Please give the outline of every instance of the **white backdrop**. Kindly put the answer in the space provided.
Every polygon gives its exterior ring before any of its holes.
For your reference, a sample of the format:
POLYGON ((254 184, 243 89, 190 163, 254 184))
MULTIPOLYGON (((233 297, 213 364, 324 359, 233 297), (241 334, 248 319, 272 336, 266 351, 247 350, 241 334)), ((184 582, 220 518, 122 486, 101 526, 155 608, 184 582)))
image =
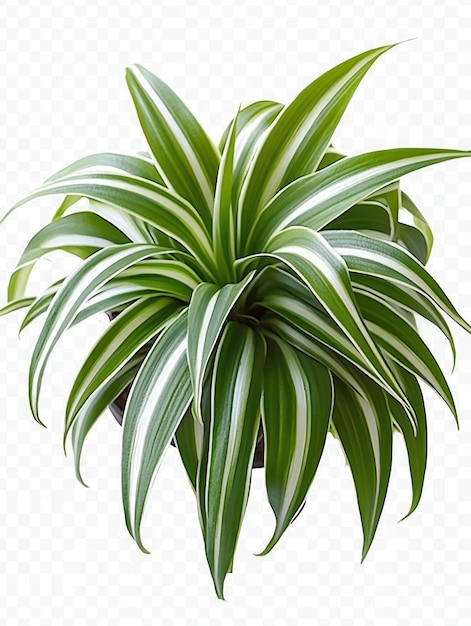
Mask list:
MULTIPOLYGON (((17 340, 21 312, 0 320, 0 505, 2 512, 0 527, 0 623, 9 626, 34 625, 241 624, 375 624, 469 624, 471 619, 471 412, 468 399, 471 379, 471 337, 453 324, 458 350, 457 368, 451 376, 451 356, 445 339, 423 324, 424 336, 439 358, 456 399, 461 428, 458 432, 451 413, 434 393, 425 388, 429 426, 429 462, 422 501, 413 516, 397 524, 409 507, 410 489, 406 453, 398 434, 395 438, 393 472, 383 514, 372 548, 361 565, 361 526, 352 479, 337 442, 330 436, 305 510, 269 556, 254 557, 271 535, 274 521, 264 493, 262 469, 254 473, 249 504, 236 555, 233 574, 226 577, 226 602, 217 600, 207 566, 192 492, 174 448, 168 451, 156 482, 142 532, 152 554, 142 554, 125 529, 120 492, 120 428, 109 415, 103 417, 85 443, 82 472, 91 489, 84 489, 74 477, 71 450, 65 458, 61 446, 65 396, 75 372, 107 320, 100 315, 69 332, 58 347, 46 375, 41 404, 45 430, 33 421, 27 405, 27 366, 39 327, 34 324, 17 340)), ((137 61, 160 76, 181 96, 216 141, 238 106, 261 98, 288 101, 322 71, 366 49, 412 37, 417 38, 391 50, 377 62, 359 88, 335 136, 335 146, 348 154, 403 145, 471 149, 471 6, 459 0, 440 2, 348 2, 217 2, 78 2, 6 0, 0 9, 0 82, 2 212, 63 165, 90 153, 102 151, 132 152, 146 148, 124 79, 124 67, 137 61)), ((428 217, 436 236, 429 269, 467 320, 471 320, 471 160, 465 159, 428 167, 405 178, 402 185, 428 217)), ((24 206, 1 227, 1 303, 5 302, 7 277, 30 235, 50 218, 57 203, 51 198, 24 206)), ((49 284, 71 260, 53 255, 39 264, 32 285, 49 284)))

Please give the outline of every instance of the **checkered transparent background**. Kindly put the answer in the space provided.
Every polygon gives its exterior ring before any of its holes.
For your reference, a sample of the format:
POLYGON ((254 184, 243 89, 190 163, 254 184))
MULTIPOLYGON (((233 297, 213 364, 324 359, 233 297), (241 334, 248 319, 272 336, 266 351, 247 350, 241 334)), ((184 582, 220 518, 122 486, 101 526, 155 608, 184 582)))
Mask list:
MULTIPOLYGON (((455 395, 461 426, 460 432, 442 401, 425 388, 429 423, 429 462, 423 498, 414 515, 397 525, 409 506, 410 489, 406 453, 398 434, 395 438, 393 474, 382 518, 368 558, 360 565, 361 529, 352 479, 337 443, 330 437, 305 509, 275 549, 265 558, 254 557, 270 537, 274 521, 265 498, 262 470, 254 471, 251 495, 232 574, 226 578, 226 602, 217 601, 205 559, 194 500, 175 449, 170 449, 157 478, 143 533, 152 555, 142 555, 125 529, 120 496, 120 428, 110 415, 102 418, 85 443, 83 473, 91 488, 85 490, 74 477, 71 451, 66 458, 61 449, 62 423, 66 394, 77 368, 107 321, 100 315, 69 332, 54 354, 45 381, 41 407, 47 431, 36 424, 29 413, 26 396, 28 362, 39 326, 34 324, 17 340, 20 313, 0 319, 0 396, 3 402, 0 423, 0 560, 0 623, 9 626, 180 624, 203 625, 335 624, 394 625, 402 623, 464 625, 471 622, 471 413, 468 400, 471 377, 471 337, 454 325, 458 349, 457 370, 450 376, 451 358, 445 340, 428 326, 422 325, 427 341, 440 360, 455 395)), ((471 6, 465 2, 360 2, 227 2, 77 2, 5 0, 0 9, 0 56, 3 71, 0 89, 2 212, 58 168, 86 154, 107 150, 129 152, 146 148, 124 80, 124 67, 139 61, 172 85, 216 140, 238 106, 259 99, 289 100, 323 70, 370 47, 416 36, 382 57, 361 84, 335 136, 335 146, 347 153, 397 146, 438 146, 466 149, 471 147, 471 6)), ((440 164, 408 176, 403 185, 428 217, 436 235, 430 268, 464 316, 471 320, 471 160, 440 164)), ((28 238, 49 219, 57 203, 49 198, 24 206, 2 226, 0 234, 2 302, 7 278, 28 238)), ((72 260, 53 255, 39 264, 32 280, 41 286, 53 281, 72 260)))

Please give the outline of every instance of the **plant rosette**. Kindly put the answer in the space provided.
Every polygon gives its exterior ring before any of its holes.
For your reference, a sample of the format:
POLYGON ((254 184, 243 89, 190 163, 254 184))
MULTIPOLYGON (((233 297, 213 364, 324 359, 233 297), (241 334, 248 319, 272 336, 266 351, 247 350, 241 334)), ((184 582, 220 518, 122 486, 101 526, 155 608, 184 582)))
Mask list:
POLYGON ((354 480, 363 533, 362 562, 371 546, 384 504, 391 469, 393 433, 401 433, 407 449, 413 498, 406 517, 416 509, 421 496, 427 460, 426 414, 419 380, 425 382, 441 396, 459 424, 452 394, 439 365, 418 331, 416 316, 430 321, 444 333, 455 358, 455 347, 446 316, 466 330, 471 329, 426 268, 434 239, 426 218, 399 185, 402 175, 443 161, 470 156, 471 152, 438 148, 397 148, 346 156, 335 150, 330 139, 365 73, 391 45, 364 52, 324 73, 301 91, 288 106, 265 99, 239 108, 216 146, 180 98, 162 80, 138 64, 126 68, 126 80, 150 151, 133 154, 100 153, 85 157, 60 170, 14 205, 7 213, 41 196, 63 196, 54 218, 31 238, 8 281, 8 301, 1 314, 26 308, 21 330, 43 315, 41 329, 29 363, 29 401, 33 417, 40 422, 39 397, 47 360, 65 330, 95 314, 108 313, 112 318, 79 369, 68 396, 64 427, 64 450, 70 437, 77 479, 81 481, 80 458, 86 435, 110 405, 122 424, 121 479, 125 524, 142 551, 141 521, 149 493, 166 449, 175 444, 195 495, 206 555, 218 598, 224 598, 224 582, 232 564, 250 489, 252 468, 263 465, 267 496, 275 517, 275 530, 260 555, 270 552, 304 505, 329 433, 339 442, 354 480), (77 267, 39 294, 29 295, 28 280, 36 261, 54 249, 78 256, 77 267))

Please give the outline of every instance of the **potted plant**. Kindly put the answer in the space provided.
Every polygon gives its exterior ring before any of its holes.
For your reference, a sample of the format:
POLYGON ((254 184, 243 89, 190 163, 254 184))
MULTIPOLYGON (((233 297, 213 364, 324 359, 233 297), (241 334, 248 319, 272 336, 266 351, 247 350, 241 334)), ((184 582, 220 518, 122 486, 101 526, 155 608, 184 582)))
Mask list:
POLYGON ((426 414, 419 380, 425 381, 444 399, 458 423, 452 394, 439 365, 418 332, 416 315, 431 321, 445 334, 455 357, 455 346, 445 315, 470 332, 470 327, 425 267, 434 241, 427 221, 398 181, 409 172, 450 159, 471 156, 471 152, 434 148, 389 149, 349 156, 336 152, 330 140, 363 75, 391 45, 370 50, 338 65, 312 82, 287 106, 266 99, 238 109, 216 147, 179 97, 164 82, 139 64, 126 69, 126 79, 150 152, 133 154, 98 153, 63 168, 14 205, 10 211, 38 197, 52 194, 64 197, 53 219, 30 240, 10 277, 5 312, 27 309, 20 329, 44 315, 29 369, 29 401, 33 417, 40 423, 39 394, 49 355, 66 329, 100 312, 112 318, 78 371, 65 409, 64 448, 70 435, 78 480, 82 447, 88 432, 109 406, 122 423, 122 495, 126 526, 142 550, 141 521, 149 491, 168 445, 175 444, 195 494, 207 558, 218 597, 223 598, 223 583, 232 563, 248 497, 253 467, 264 466, 267 495, 276 519, 274 532, 261 554, 271 551, 303 506, 329 432, 339 441, 353 476, 363 531, 363 561, 373 540, 388 488, 394 432, 402 433, 407 448, 412 486, 411 514, 420 500, 427 458, 426 414), (28 295, 28 277, 37 259, 52 250, 63 250, 79 257, 76 269, 38 295, 28 295))

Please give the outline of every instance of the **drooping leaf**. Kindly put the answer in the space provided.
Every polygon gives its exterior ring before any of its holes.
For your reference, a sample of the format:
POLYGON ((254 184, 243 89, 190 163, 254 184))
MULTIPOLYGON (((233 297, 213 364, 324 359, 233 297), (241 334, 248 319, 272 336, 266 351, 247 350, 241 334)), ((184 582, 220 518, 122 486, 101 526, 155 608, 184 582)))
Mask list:
POLYGON ((181 421, 176 431, 175 436, 176 443, 189 480, 196 495, 196 478, 198 465, 200 461, 203 437, 203 426, 193 415, 190 408, 181 421))
POLYGON ((254 272, 250 272, 240 283, 228 284, 220 288, 215 285, 207 283, 202 283, 195 289, 189 306, 188 321, 188 359, 194 395, 194 410, 195 416, 202 424, 201 409, 201 403, 203 384, 209 361, 213 354, 218 340, 230 313, 236 303, 254 276, 254 272))
POLYGON ((66 437, 71 424, 88 397, 93 394, 96 389, 116 372, 144 346, 161 332, 179 312, 182 308, 176 301, 166 297, 141 298, 113 320, 100 336, 84 361, 72 385, 67 402, 64 437, 66 437))
POLYGON ((192 397, 192 391, 186 352, 187 342, 187 324, 188 310, 186 307, 162 332, 149 351, 132 385, 123 416, 122 463, 122 495, 126 526, 142 551, 148 552, 142 542, 140 529, 146 501, 164 454, 190 404, 192 397))
POLYGON ((214 262, 212 252, 212 245, 209 234, 198 212, 186 201, 168 189, 154 182, 122 174, 92 174, 80 174, 57 182, 43 185, 19 201, 10 209, 9 213, 27 202, 38 197, 54 194, 74 194, 98 200, 117 207, 146 222, 177 240, 203 264, 203 268, 211 277, 214 270, 214 262))
POLYGON ((407 450, 411 480, 412 490, 411 504, 408 512, 400 521, 406 518, 417 508, 422 494, 427 463, 427 426, 424 401, 421 389, 416 377, 396 363, 391 361, 391 367, 401 381, 401 384, 405 389, 413 407, 417 420, 417 431, 415 435, 411 428, 410 423, 401 406, 392 398, 388 396, 387 400, 393 420, 402 433, 407 450))
POLYGON ((425 343, 416 330, 389 307, 367 294, 357 294, 357 301, 359 305, 367 327, 377 343, 384 350, 400 365, 421 378, 437 392, 447 404, 456 420, 458 420, 456 409, 452 394, 447 382, 436 360, 425 343))
POLYGON ((425 268, 409 253, 400 246, 392 242, 381 241, 363 234, 345 231, 324 231, 324 236, 327 241, 343 258, 350 272, 365 273, 371 276, 376 276, 394 283, 405 286, 420 292, 431 300, 467 331, 471 333, 471 325, 466 322, 457 311, 442 289, 425 268))
MULTIPOLYGON (((93 394, 89 396, 74 420, 71 429, 71 442, 73 450, 75 473, 77 478, 82 485, 88 486, 84 481, 81 472, 80 467, 83 445, 90 430, 102 414, 108 409, 110 404, 122 393, 133 380, 142 362, 142 357, 137 355, 130 360, 119 370, 103 383, 99 387, 93 394)), ((65 449, 65 438, 64 440, 64 451, 65 449)))
POLYGON ((401 308, 420 315, 432 323, 441 330, 449 342, 453 357, 453 367, 456 359, 456 349, 452 334, 446 321, 437 306, 421 293, 411 288, 385 280, 381 277, 355 272, 351 274, 352 285, 355 292, 366 292, 392 306, 400 306, 401 308))
POLYGON ((380 377, 383 384, 390 393, 405 405, 406 410, 410 410, 408 402, 386 364, 364 324, 356 303, 346 265, 340 256, 326 241, 322 235, 308 228, 298 226, 288 228, 272 238, 263 253, 249 255, 248 260, 264 257, 271 257, 284 263, 301 278, 321 303, 332 318, 346 334, 358 350, 370 372, 380 377))
POLYGON ((276 517, 276 527, 272 537, 260 555, 267 554, 276 544, 303 504, 314 477, 322 454, 329 425, 333 403, 333 385, 331 373, 325 366, 297 351, 275 336, 267 337, 267 354, 264 371, 264 387, 262 411, 265 451, 265 475, 268 498, 276 517))
MULTIPOLYGON (((392 455, 392 427, 384 393, 378 386, 369 385, 367 378, 362 385, 363 396, 338 379, 334 378, 334 395, 335 399, 332 420, 337 434, 352 473, 355 485, 363 530, 362 562, 365 559, 374 537, 383 507, 390 475, 392 455)), ((361 373, 355 372, 355 377, 361 377, 361 373)))
POLYGON ((30 274, 36 261, 45 254, 56 250, 60 250, 74 254, 82 259, 86 258, 94 252, 109 245, 130 243, 129 239, 119 230, 102 218, 90 212, 85 211, 66 216, 47 225, 35 234, 26 247, 18 262, 14 271, 10 278, 8 288, 8 297, 10 301, 24 296, 30 274))
POLYGON ((109 168, 113 171, 125 172, 134 176, 147 179, 163 185, 165 184, 163 180, 151 160, 137 155, 131 155, 109 152, 92 154, 79 159, 65 167, 46 179, 44 183, 54 182, 71 175, 95 169, 103 171, 105 167, 109 168))
POLYGON ((124 244, 115 246, 109 246, 101 250, 84 260, 82 264, 65 279, 50 306, 31 358, 29 376, 29 394, 30 406, 34 417, 39 421, 38 410, 38 402, 40 389, 44 371, 49 355, 60 337, 70 325, 78 307, 104 283, 119 272, 144 258, 158 254, 162 251, 156 246, 133 244, 124 244))
POLYGON ((197 478, 197 497, 207 557, 218 597, 223 598, 224 579, 231 566, 247 502, 250 485, 252 464, 260 416, 260 401, 263 382, 264 340, 257 332, 246 325, 231 321, 226 326, 216 356, 212 375, 210 413, 204 416, 204 433, 202 457, 197 478))

